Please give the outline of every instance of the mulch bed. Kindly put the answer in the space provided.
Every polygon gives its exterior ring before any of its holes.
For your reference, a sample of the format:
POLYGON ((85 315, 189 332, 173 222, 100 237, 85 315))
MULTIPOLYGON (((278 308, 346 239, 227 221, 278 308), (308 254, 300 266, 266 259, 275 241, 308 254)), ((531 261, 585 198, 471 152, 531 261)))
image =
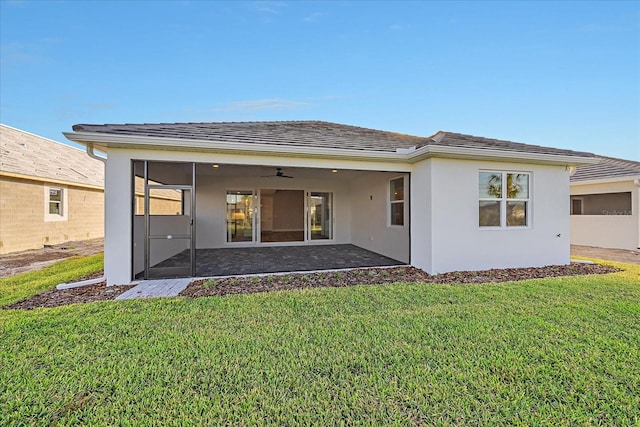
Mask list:
POLYGON ((2 307, 4 309, 25 309, 25 310, 43 307, 48 308, 78 303, 84 303, 102 300, 112 300, 121 294, 133 287, 135 285, 117 286, 106 287, 106 281, 97 284, 63 290, 52 289, 22 301, 2 307))
MULTIPOLYGON (((342 287, 363 284, 385 284, 397 282, 424 282, 444 284, 474 284, 523 280, 536 278, 611 273, 619 270, 611 267, 595 264, 572 263, 566 266, 553 266, 538 268, 500 269, 465 272, 454 272, 436 275, 430 275, 419 269, 411 267, 377 268, 330 272, 310 273, 296 273, 276 275, 227 278, 211 280, 202 279, 193 282, 179 295, 191 297, 220 296, 232 294, 244 294, 283 290, 328 287, 342 287)), ((65 290, 52 289, 25 300, 1 308, 4 309, 30 309, 42 307, 54 307, 71 304, 114 299, 119 295, 130 289, 134 285, 106 287, 106 281, 98 284, 65 290)))
POLYGON ((612 273, 620 270, 597 264, 573 263, 565 266, 552 266, 536 268, 492 269, 494 270, 454 272, 435 275, 430 275, 422 270, 412 267, 377 268, 307 274, 301 273, 295 273, 280 275, 225 278, 209 280, 203 279, 192 282, 180 295, 189 297, 222 296, 232 294, 245 294, 271 291, 327 287, 342 287, 356 285, 379 284, 385 284, 397 282, 423 282, 443 284, 474 284, 523 280, 550 277, 612 273))

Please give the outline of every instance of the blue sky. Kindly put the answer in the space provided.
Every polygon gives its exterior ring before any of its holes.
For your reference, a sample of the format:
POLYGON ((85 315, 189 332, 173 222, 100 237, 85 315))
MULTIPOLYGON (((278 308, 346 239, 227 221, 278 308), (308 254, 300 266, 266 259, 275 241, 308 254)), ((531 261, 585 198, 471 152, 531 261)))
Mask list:
POLYGON ((63 142, 61 133, 77 123, 132 123, 272 120, 322 120, 424 136, 443 130, 592 152, 640 161, 640 2, 360 2, 202 2, 198 1, 154 2, 0 1, 0 120, 5 124, 63 142))

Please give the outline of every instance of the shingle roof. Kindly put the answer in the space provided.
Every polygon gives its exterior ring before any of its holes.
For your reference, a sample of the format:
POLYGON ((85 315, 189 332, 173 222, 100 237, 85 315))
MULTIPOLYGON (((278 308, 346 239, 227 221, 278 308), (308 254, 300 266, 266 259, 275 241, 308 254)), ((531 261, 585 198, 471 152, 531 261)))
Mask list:
POLYGON ((103 187, 104 175, 104 166, 102 162, 91 158, 83 151, 58 142, 35 135, 4 125, 0 123, 0 171, 33 177, 45 180, 54 180, 103 187))
POLYGON ((488 138, 462 134, 450 132, 440 131, 431 138, 429 145, 467 148, 486 149, 504 151, 521 152, 541 154, 562 155, 589 157, 595 156, 591 153, 541 146, 488 138))
POLYGON ((119 135, 140 136, 160 138, 172 138, 234 143, 256 143, 270 145, 276 145, 382 151, 395 152, 396 148, 407 148, 427 143, 427 139, 403 134, 319 121, 278 121, 274 122, 234 122, 188 123, 136 124, 112 124, 98 125, 80 124, 72 126, 75 132, 92 132, 119 135))
POLYGON ((640 162, 601 156, 595 156, 600 160, 598 163, 587 165, 577 167, 576 173, 571 176, 571 182, 590 180, 606 179, 624 177, 640 176, 640 162))
POLYGON ((507 151, 514 152, 571 156, 594 157, 588 153, 552 148, 441 131, 430 137, 422 137, 320 121, 278 121, 274 122, 236 122, 190 123, 134 124, 106 124, 102 125, 80 124, 73 126, 74 132, 86 132, 119 135, 185 139, 226 143, 259 143, 259 144, 371 151, 394 152, 399 149, 419 148, 425 146, 442 146, 463 148, 507 151))

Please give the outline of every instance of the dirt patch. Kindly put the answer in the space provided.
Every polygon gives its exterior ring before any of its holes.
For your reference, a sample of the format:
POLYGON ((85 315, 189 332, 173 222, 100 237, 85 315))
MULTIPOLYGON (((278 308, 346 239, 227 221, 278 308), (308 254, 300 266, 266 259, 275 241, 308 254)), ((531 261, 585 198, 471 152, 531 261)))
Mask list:
POLYGON ((52 264, 70 257, 82 255, 91 255, 99 253, 103 251, 104 240, 101 238, 82 241, 72 241, 50 246, 46 246, 40 249, 29 250, 0 255, 0 278, 12 276, 21 273, 40 269, 52 264))
POLYGON ((539 268, 499 269, 476 271, 454 272, 436 275, 430 275, 422 270, 412 267, 377 268, 307 274, 301 273, 278 275, 226 278, 209 280, 203 279, 192 282, 180 295, 189 297, 220 296, 232 294, 244 294, 282 290, 328 287, 342 287, 363 284, 385 284, 397 282, 423 282, 445 284, 473 284, 512 281, 549 277, 595 274, 604 274, 620 271, 616 269, 598 264, 573 263, 566 266, 551 266, 539 268))
POLYGON ((640 251, 636 250, 614 249, 603 248, 587 246, 571 245, 571 256, 575 256, 613 261, 625 263, 640 264, 640 251))

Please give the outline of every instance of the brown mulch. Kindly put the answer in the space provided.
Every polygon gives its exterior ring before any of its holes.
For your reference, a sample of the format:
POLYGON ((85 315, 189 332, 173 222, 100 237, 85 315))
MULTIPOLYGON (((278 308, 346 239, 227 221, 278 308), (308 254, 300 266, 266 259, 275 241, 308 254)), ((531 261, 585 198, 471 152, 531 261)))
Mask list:
MULTIPOLYGON (((620 270, 597 264, 572 263, 566 266, 553 266, 538 268, 500 269, 482 271, 456 272, 432 275, 414 267, 377 268, 315 273, 295 273, 266 276, 255 276, 215 279, 211 280, 203 279, 192 282, 180 295, 191 297, 220 296, 232 294, 244 294, 283 290, 328 287, 342 287, 363 284, 385 284, 397 282, 423 282, 445 284, 474 284, 494 282, 516 281, 537 278, 594 274, 606 274, 620 270)), ((106 281, 98 284, 64 290, 52 289, 25 300, 1 308, 4 309, 30 309, 42 307, 55 307, 64 305, 114 299, 119 295, 130 289, 133 285, 106 287, 106 281)))
POLYGON ((295 273, 280 275, 225 278, 209 280, 203 279, 192 282, 180 295, 192 297, 219 296, 234 294, 244 294, 282 290, 328 287, 342 287, 355 285, 380 284, 385 284, 397 282, 422 282, 444 284, 473 284, 524 280, 538 278, 594 274, 604 274, 620 271, 617 269, 597 264, 573 263, 565 266, 552 266, 536 268, 492 269, 494 270, 454 272, 435 275, 430 275, 422 270, 412 267, 377 268, 307 274, 301 273, 295 273))
POLYGON ((97 284, 62 290, 53 289, 49 290, 25 300, 21 301, 2 307, 4 309, 24 309, 26 310, 43 307, 49 308, 78 303, 85 303, 103 300, 113 300, 119 295, 130 289, 136 285, 116 286, 106 287, 106 281, 97 284))

